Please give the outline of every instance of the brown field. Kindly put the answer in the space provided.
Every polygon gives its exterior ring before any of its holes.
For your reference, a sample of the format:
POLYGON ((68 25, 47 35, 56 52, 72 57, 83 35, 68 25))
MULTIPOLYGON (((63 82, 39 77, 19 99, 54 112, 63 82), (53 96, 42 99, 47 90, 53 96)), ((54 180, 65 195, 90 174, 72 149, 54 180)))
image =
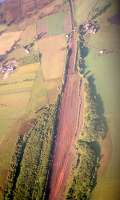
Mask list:
POLYGON ((15 32, 7 32, 1 35, 0 38, 0 54, 5 54, 7 50, 8 51, 9 51, 16 41, 19 39, 22 32, 23 31, 17 31, 15 32))
POLYGON ((26 25, 26 27, 22 34, 20 40, 21 38, 21 40, 20 44, 25 45, 25 44, 29 44, 31 41, 32 43, 32 41, 36 34, 36 23, 35 22, 29 25, 26 25))
POLYGON ((71 14, 69 8, 69 4, 65 6, 67 7, 63 8, 65 9, 64 13, 65 11, 64 24, 64 32, 66 33, 70 33, 72 31, 71 22, 71 14))
POLYGON ((57 97, 60 92, 60 89, 62 84, 61 81, 62 83, 61 79, 56 79, 49 81, 45 81, 45 86, 47 90, 49 101, 49 103, 54 103, 56 101, 57 97))
POLYGON ((42 54, 42 68, 45 81, 46 80, 56 79, 62 77, 64 69, 66 54, 66 43, 65 36, 63 35, 59 35, 55 36, 50 36, 43 39, 39 41, 39 50, 42 54))
POLYGON ((64 191, 66 184, 68 173, 69 172, 72 160, 72 149, 75 143, 75 139, 76 137, 80 132, 82 125, 83 105, 83 84, 79 74, 75 74, 73 75, 69 75, 65 88, 60 110, 59 117, 59 122, 57 130, 57 136, 54 153, 53 167, 51 179, 50 190, 50 195, 49 200, 55 200, 62 199, 60 198, 60 194, 64 191))
MULTIPOLYGON (((58 8, 63 5, 63 0, 56 0, 52 2, 40 10, 39 15, 40 17, 49 15, 50 14, 54 13, 54 10, 55 12, 58 6, 58 8)), ((57 10, 60 11, 60 9, 57 10)))
POLYGON ((76 62, 77 48, 77 34, 78 33, 74 32, 71 39, 69 43, 69 51, 72 47, 72 52, 70 55, 68 50, 69 61, 66 66, 67 70, 65 86, 64 91, 61 102, 58 118, 57 135, 55 145, 53 156, 53 161, 52 170, 49 188, 50 191, 49 196, 49 200, 64 200, 63 195, 66 188, 68 178, 72 164, 73 156, 73 151, 77 136, 80 134, 80 131, 83 126, 83 109, 84 87, 83 80, 78 72, 75 71, 76 62))

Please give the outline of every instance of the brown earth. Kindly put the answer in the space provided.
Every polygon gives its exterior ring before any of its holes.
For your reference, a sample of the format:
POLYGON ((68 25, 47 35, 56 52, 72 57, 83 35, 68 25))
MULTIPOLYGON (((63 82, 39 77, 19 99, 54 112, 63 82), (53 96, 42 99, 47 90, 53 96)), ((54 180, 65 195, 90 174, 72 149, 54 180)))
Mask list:
POLYGON ((80 132, 81 128, 83 124, 83 83, 82 78, 81 78, 79 73, 75 71, 76 60, 77 50, 77 33, 73 31, 71 40, 69 42, 69 48, 68 52, 69 60, 66 67, 67 67, 67 74, 64 91, 61 103, 58 119, 57 135, 53 157, 53 161, 52 172, 50 183, 50 189, 49 200, 64 200, 63 193, 65 190, 67 182, 67 179, 71 168, 73 156, 73 151, 76 138, 76 137, 80 132))
POLYGON ((3 7, 3 11, 2 18, 0 20, 2 21, 6 21, 7 23, 11 23, 13 21, 17 19, 20 19, 28 15, 32 12, 38 9, 40 9, 46 5, 53 1, 54 0, 6 0, 4 4, 2 5, 3 7))
POLYGON ((22 33, 22 31, 15 31, 13 32, 9 32, 3 33, 0 37, 0 54, 3 55, 7 53, 5 52, 9 52, 15 43, 19 40, 22 33), (8 39, 9 37, 9 41, 8 39))
POLYGON ((69 7, 69 5, 66 5, 66 7, 64 7, 65 18, 64 19, 64 32, 66 33, 70 33, 72 31, 71 22, 71 13, 69 7))
POLYGON ((49 200, 57 200, 59 199, 59 195, 64 188, 66 183, 66 181, 71 164, 72 158, 72 151, 71 151, 74 145, 76 137, 80 132, 82 124, 82 120, 81 120, 83 113, 82 106, 83 108, 83 84, 79 74, 75 74, 73 75, 69 75, 66 85, 61 105, 59 116, 59 122, 57 132, 57 136, 55 148, 54 153, 53 167, 51 181, 51 190, 49 200))
POLYGON ((35 125, 36 121, 35 119, 31 119, 27 121, 26 122, 24 118, 23 121, 20 127, 19 131, 19 135, 23 136, 27 133, 28 133, 29 130, 35 125))

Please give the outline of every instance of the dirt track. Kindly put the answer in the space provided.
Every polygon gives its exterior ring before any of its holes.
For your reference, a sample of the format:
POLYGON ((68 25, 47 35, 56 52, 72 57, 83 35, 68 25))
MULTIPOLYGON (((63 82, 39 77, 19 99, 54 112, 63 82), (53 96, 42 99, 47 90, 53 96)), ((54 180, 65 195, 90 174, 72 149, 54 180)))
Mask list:
POLYGON ((51 179, 50 184, 50 189, 49 200, 62 200, 64 199, 63 195, 65 188, 68 175, 71 168, 71 164, 73 157, 73 152, 76 136, 80 133, 81 127, 83 123, 83 83, 79 73, 75 71, 76 58, 77 50, 77 33, 73 32, 71 40, 69 45, 69 49, 71 52, 69 56, 69 61, 66 67, 67 67, 67 75, 66 80, 63 97, 62 98, 58 120, 59 120, 57 130, 57 135, 54 152, 52 171, 51 179))
POLYGON ((82 96, 83 90, 83 86, 82 81, 78 73, 73 75, 69 75, 66 85, 61 105, 61 108, 59 116, 59 123, 58 127, 57 136, 54 154, 53 167, 51 181, 50 188, 51 190, 49 200, 57 200, 59 199, 59 195, 62 191, 60 190, 64 190, 66 179, 66 177, 69 171, 71 165, 72 155, 72 149, 77 135, 78 133, 79 135, 82 124, 82 116, 83 110, 82 112, 83 105, 82 107, 83 101, 82 96))
POLYGON ((72 166, 72 162, 74 155, 74 145, 76 141, 76 137, 80 134, 80 131, 83 125, 83 81, 80 75, 76 70, 77 47, 77 32, 73 29, 75 28, 75 24, 73 7, 73 3, 71 0, 69 1, 70 5, 72 30, 71 38, 69 39, 68 50, 68 60, 66 68, 66 76, 65 85, 61 102, 59 115, 58 118, 57 137, 55 142, 55 146, 53 154, 53 162, 50 182, 49 185, 49 195, 48 199, 51 200, 64 200, 64 194, 67 183, 67 179, 69 175, 72 166))

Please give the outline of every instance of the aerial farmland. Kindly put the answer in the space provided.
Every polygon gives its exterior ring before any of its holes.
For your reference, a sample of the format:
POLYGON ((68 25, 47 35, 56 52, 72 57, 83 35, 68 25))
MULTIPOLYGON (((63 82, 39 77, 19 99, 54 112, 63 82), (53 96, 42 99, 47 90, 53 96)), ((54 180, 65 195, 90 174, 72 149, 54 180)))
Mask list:
POLYGON ((119 200, 119 187, 120 183, 119 170, 120 165, 119 150, 119 133, 120 129, 119 124, 120 115, 119 102, 119 67, 120 45, 119 39, 120 27, 120 17, 118 1, 106 0, 97 1, 93 0, 39 0, 35 1, 31 0, 4 0, 0 2, 0 200, 104 200, 108 199, 113 200, 119 200))

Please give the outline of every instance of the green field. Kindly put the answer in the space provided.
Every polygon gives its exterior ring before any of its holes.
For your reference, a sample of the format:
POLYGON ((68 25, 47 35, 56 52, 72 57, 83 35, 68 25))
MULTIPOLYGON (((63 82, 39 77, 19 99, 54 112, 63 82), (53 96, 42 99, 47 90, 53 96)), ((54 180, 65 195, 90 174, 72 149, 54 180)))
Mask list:
POLYGON ((94 6, 98 7, 103 4, 107 2, 112 2, 111 6, 103 13, 96 18, 100 25, 100 31, 96 35, 92 35, 86 38, 86 45, 89 49, 88 55, 86 58, 87 71, 88 69, 94 75, 96 87, 97 87, 97 91, 101 96, 108 125, 108 132, 111 136, 112 143, 111 150, 112 152, 110 156, 111 157, 110 161, 106 164, 107 167, 102 176, 98 176, 98 182, 96 187, 92 195, 92 200, 107 200, 105 199, 114 200, 118 200, 119 198, 120 175, 119 171, 120 167, 120 158, 119 154, 120 150, 119 142, 120 138, 119 134, 120 130, 120 105, 119 107, 120 92, 119 94, 120 88, 119 80, 120 72, 119 65, 120 51, 119 36, 120 30, 120 26, 110 24, 107 19, 117 13, 119 9, 118 2, 117 0, 113 1, 107 1, 103 0, 99 1, 92 0, 86 1, 88 0, 77 0, 76 3, 76 20, 78 24, 81 24, 87 20, 91 18, 94 13, 93 11, 94 6), (102 49, 114 50, 111 53, 100 55, 99 52, 102 49))
POLYGON ((87 57, 87 62, 88 70, 90 70, 94 76, 97 89, 101 96, 103 101, 105 112, 106 117, 108 124, 108 132, 111 136, 112 142, 112 153, 110 161, 109 161, 107 169, 102 176, 98 177, 98 182, 95 190, 93 193, 92 200, 107 200, 105 199, 114 200, 118 200, 119 198, 120 175, 119 171, 120 167, 120 158, 119 154, 120 150, 119 142, 120 138, 119 134, 120 128, 120 108, 119 103, 120 95, 119 91, 120 91, 119 77, 120 73, 119 68, 120 47, 119 42, 119 37, 120 27, 116 25, 112 25, 108 23, 107 18, 117 13, 117 7, 114 0, 114 2, 111 7, 106 13, 101 15, 98 19, 101 27, 100 31, 94 36, 94 35, 88 38, 87 45, 89 48, 89 54, 87 57), (102 49, 111 49, 114 51, 111 53, 100 55, 98 51, 102 49))
POLYGON ((48 31, 48 35, 56 35, 64 33, 64 21, 65 13, 62 11, 59 12, 49 16, 47 16, 41 20, 41 18, 38 22, 37 25, 38 27, 40 22, 40 25, 47 27, 48 31))

